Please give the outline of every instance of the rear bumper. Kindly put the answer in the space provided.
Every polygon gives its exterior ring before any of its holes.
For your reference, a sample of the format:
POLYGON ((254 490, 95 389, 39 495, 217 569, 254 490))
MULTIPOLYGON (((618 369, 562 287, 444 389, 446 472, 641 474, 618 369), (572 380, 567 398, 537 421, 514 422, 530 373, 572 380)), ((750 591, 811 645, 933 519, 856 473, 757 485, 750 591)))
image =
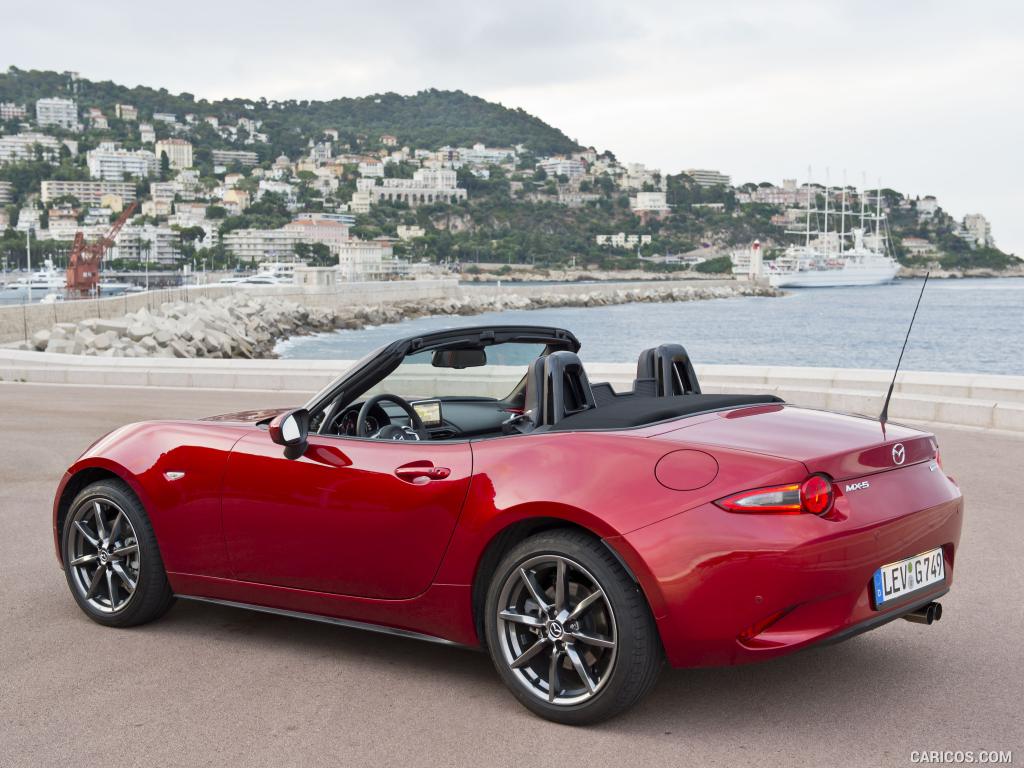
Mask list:
POLYGON ((951 481, 937 504, 932 492, 929 507, 901 515, 861 510, 842 520, 828 520, 809 515, 788 516, 729 514, 710 503, 621 537, 620 545, 644 563, 646 572, 635 571, 650 599, 669 663, 677 667, 734 665, 778 657, 821 642, 838 641, 889 622, 944 594, 951 587, 962 522, 963 499, 951 481), (932 585, 876 611, 872 603, 872 576, 879 566, 941 547, 945 562, 945 582, 932 585))

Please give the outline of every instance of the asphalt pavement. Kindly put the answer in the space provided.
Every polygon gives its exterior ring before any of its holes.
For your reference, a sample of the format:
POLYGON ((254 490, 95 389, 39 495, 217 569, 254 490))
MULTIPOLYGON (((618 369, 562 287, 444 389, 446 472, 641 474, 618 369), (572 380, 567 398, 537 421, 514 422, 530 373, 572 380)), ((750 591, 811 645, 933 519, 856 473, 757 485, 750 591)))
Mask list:
POLYGON ((50 525, 52 494, 63 470, 96 438, 122 423, 149 418, 188 417, 256 407, 295 404, 301 397, 275 393, 0 384, 0 759, 0 766, 74 765, 407 766, 563 766, 910 765, 914 750, 1012 750, 1014 763, 1024 762, 1024 599, 1024 510, 1020 501, 1024 438, 953 428, 937 428, 945 469, 961 483, 966 497, 965 527, 952 591, 943 599, 944 618, 931 627, 899 621, 841 644, 758 665, 708 670, 667 670, 652 695, 624 716, 596 727, 577 729, 544 722, 524 710, 502 686, 483 653, 182 600, 163 619, 143 627, 119 631, 94 624, 76 607, 54 557, 50 525))

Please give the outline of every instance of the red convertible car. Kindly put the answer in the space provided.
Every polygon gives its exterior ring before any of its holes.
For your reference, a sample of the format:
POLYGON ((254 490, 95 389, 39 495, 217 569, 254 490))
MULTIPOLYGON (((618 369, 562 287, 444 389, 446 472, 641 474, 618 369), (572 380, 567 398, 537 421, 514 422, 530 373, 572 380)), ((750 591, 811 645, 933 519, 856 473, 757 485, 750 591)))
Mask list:
POLYGON ((62 477, 52 510, 56 549, 72 594, 84 613, 101 624, 122 628, 154 620, 180 597, 486 649, 503 681, 524 705, 545 718, 575 724, 597 721, 628 708, 651 689, 665 660, 675 668, 738 664, 777 657, 822 642, 840 640, 901 617, 929 625, 942 614, 937 599, 950 588, 964 505, 957 485, 943 472, 935 438, 929 433, 872 419, 791 406, 771 395, 703 394, 683 346, 667 344, 642 352, 631 392, 588 381, 574 334, 558 328, 497 326, 447 330, 399 340, 371 354, 297 410, 238 413, 191 421, 153 421, 123 426, 92 445, 62 477))

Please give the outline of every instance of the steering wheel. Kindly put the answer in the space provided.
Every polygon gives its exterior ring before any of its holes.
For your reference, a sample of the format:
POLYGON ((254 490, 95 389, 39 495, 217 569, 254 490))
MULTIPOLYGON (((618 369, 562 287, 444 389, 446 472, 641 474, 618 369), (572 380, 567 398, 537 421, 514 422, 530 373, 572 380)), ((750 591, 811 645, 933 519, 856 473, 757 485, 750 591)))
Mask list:
POLYGON ((429 436, 420 417, 412 406, 405 400, 397 395, 382 393, 367 399, 361 407, 357 417, 356 435, 360 437, 375 437, 380 439, 401 440, 427 440, 429 436), (410 419, 412 427, 404 427, 392 424, 384 426, 374 435, 368 435, 367 420, 373 408, 383 401, 391 402, 404 410, 410 419))

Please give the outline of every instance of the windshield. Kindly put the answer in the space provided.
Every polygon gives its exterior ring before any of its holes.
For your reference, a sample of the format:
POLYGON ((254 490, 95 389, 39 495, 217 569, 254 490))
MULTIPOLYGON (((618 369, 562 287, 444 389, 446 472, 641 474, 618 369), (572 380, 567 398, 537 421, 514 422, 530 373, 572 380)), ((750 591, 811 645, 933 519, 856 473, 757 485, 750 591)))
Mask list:
POLYGON ((435 366, 435 351, 426 351, 408 355, 396 369, 378 384, 362 395, 366 397, 382 393, 395 394, 407 399, 475 397, 506 399, 526 374, 529 364, 545 352, 545 345, 533 343, 508 343, 484 347, 484 360, 477 359, 470 367, 457 368, 435 366))

